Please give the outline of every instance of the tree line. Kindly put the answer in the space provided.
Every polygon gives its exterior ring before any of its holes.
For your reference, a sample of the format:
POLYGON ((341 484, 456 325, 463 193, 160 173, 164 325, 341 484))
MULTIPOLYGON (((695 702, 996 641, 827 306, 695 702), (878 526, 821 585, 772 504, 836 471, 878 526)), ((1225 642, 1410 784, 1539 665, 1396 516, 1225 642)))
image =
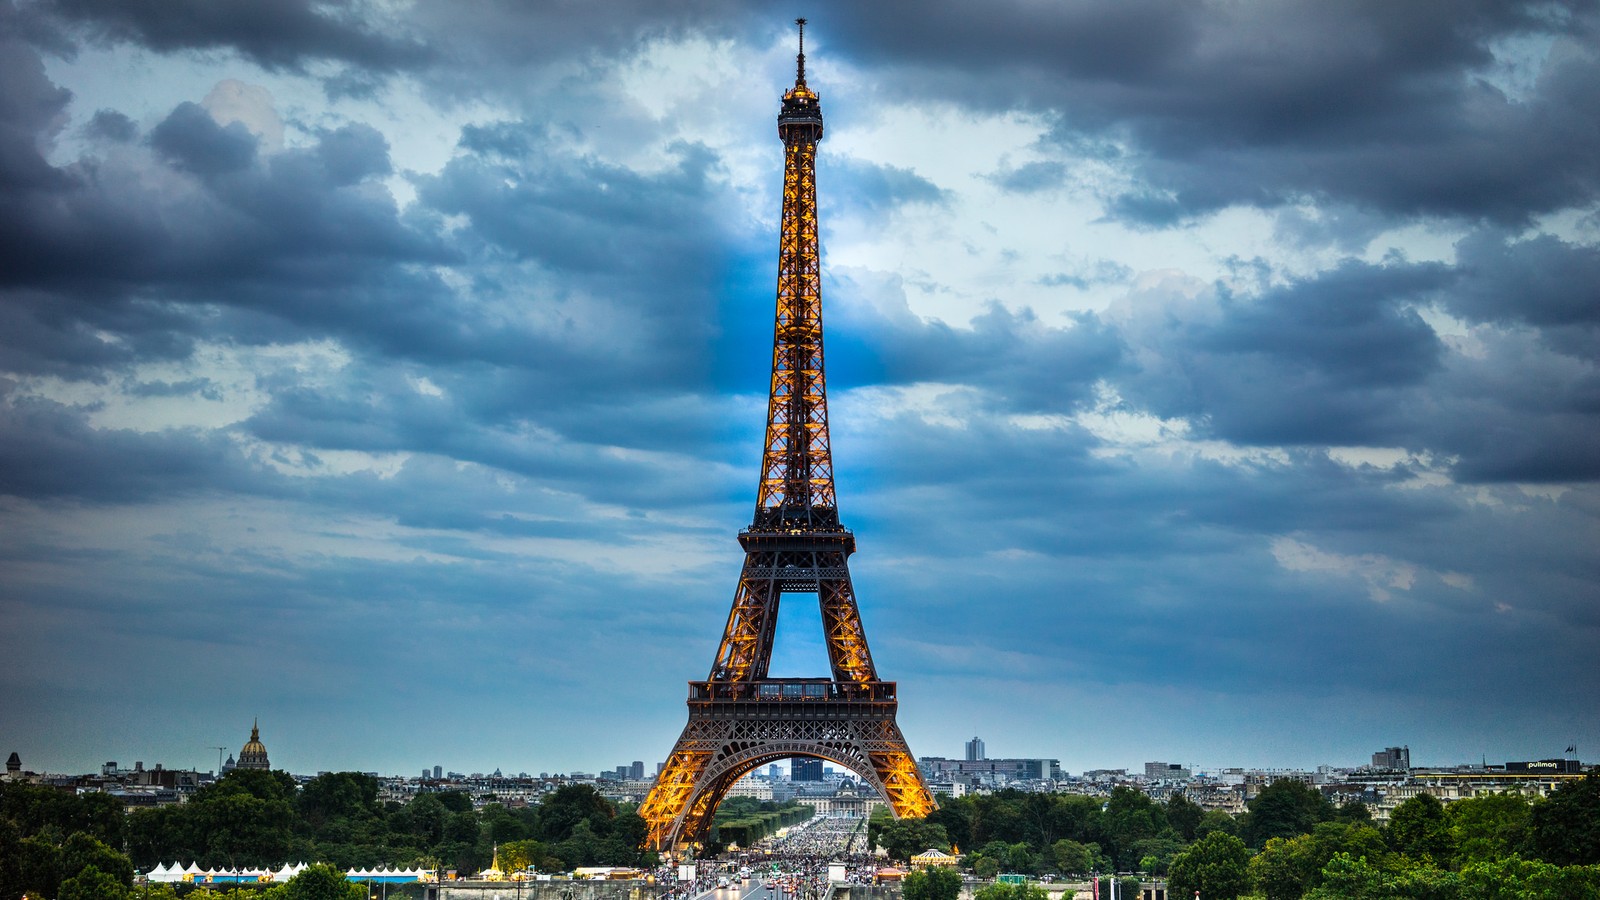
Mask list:
MULTIPOLYGON (((1109 798, 1004 791, 982 796, 940 799, 940 808, 926 818, 896 820, 884 812, 869 822, 869 840, 900 861, 928 849, 965 849, 965 863, 982 879, 1007 871, 1025 875, 1135 872, 1168 878, 1171 897, 1191 897, 1197 889, 1207 900, 1247 897, 1278 900, 1600 900, 1600 777, 1593 775, 1557 787, 1547 798, 1530 800, 1516 793, 1487 794, 1446 804, 1423 792, 1398 805, 1385 825, 1375 824, 1363 803, 1335 807, 1317 789, 1289 779, 1266 786, 1239 816, 1201 808, 1178 793, 1163 804, 1129 788, 1116 788, 1109 798)), ((951 876, 930 872, 908 875, 904 900, 953 900, 951 876)), ((974 900, 1044 900, 1038 888, 1002 884, 979 890, 974 900)))
POLYGON ((713 825, 706 848, 709 856, 721 852, 724 848, 734 846, 746 848, 786 827, 808 820, 814 815, 814 807, 797 804, 779 804, 747 797, 733 797, 722 801, 715 813, 713 825))
POLYGON ((50 787, 19 783, 0 784, 0 898, 123 898, 136 869, 147 870, 160 863, 195 863, 201 868, 275 868, 292 861, 326 862, 339 872, 349 868, 436 868, 475 872, 490 866, 498 844, 503 867, 561 871, 587 865, 654 866, 655 854, 640 851, 647 827, 634 810, 617 806, 589 786, 571 785, 555 789, 537 806, 513 808, 494 802, 475 810, 468 794, 457 792, 422 793, 406 802, 379 801, 377 779, 360 773, 326 773, 300 786, 282 771, 234 770, 181 804, 125 811, 118 799, 103 793, 76 795, 50 787))

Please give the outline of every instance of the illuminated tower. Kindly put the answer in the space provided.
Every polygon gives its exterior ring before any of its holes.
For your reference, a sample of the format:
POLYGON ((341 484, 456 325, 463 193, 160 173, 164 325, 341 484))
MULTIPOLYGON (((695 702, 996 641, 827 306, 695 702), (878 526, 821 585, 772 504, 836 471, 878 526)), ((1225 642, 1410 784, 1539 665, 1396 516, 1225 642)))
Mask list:
POLYGON ((689 721, 639 812, 649 825, 647 847, 670 851, 703 842, 718 804, 734 782, 753 769, 790 756, 825 759, 851 770, 888 801, 897 815, 923 817, 936 808, 896 722, 896 685, 877 678, 846 564, 855 547, 854 535, 841 525, 836 504, 825 389, 814 155, 824 130, 819 98, 805 83, 802 20, 795 86, 783 95, 777 130, 786 148, 772 369, 761 475, 752 525, 738 536, 747 556, 718 651, 707 680, 689 683, 689 721), (768 673, 780 598, 785 593, 816 593, 821 612, 832 677, 771 680, 768 673))

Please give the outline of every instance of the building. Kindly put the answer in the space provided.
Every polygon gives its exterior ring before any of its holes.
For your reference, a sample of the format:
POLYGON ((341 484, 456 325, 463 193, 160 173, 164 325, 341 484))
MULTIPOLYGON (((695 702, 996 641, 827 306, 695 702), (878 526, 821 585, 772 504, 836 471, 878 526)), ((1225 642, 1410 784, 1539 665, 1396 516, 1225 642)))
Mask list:
POLYGON ((876 793, 857 784, 854 780, 846 778, 834 784, 818 786, 809 786, 796 793, 792 799, 795 803, 809 805, 816 809, 818 815, 853 818, 869 818, 874 810, 888 805, 876 793))
POLYGON ((643 781, 645 776, 643 761, 632 761, 629 770, 629 779, 635 781, 643 781))
POLYGON ((1410 769, 1411 765, 1408 746, 1389 747, 1372 755, 1371 764, 1373 768, 1397 771, 1406 771, 1410 769))
POLYGON ((1162 762, 1145 762, 1144 767, 1145 778, 1156 780, 1186 780, 1193 776, 1191 771, 1178 764, 1162 762))
POLYGON ((235 767, 241 769, 248 769, 271 770, 266 748, 260 740, 258 722, 253 724, 250 738, 242 748, 235 767))
POLYGON ((1504 766, 1506 773, 1511 774, 1519 773, 1536 774, 1580 774, 1584 771, 1582 765, 1577 759, 1566 759, 1547 759, 1536 761, 1507 761, 1504 766))
POLYGON ((927 780, 940 782, 961 779, 971 781, 975 779, 993 782, 1051 780, 1059 780, 1061 776, 1060 764, 1058 759, 1001 759, 957 760, 935 757, 924 757, 919 760, 919 764, 927 780))
POLYGON ((791 780, 797 782, 823 782, 823 763, 821 759, 816 757, 796 757, 791 760, 791 780))
POLYGON ((763 801, 771 801, 773 797, 773 782, 748 775, 737 781, 726 790, 725 797, 750 797, 763 801))
POLYGON ((975 736, 969 741, 965 743, 965 761, 980 761, 986 758, 984 742, 979 737, 975 736))

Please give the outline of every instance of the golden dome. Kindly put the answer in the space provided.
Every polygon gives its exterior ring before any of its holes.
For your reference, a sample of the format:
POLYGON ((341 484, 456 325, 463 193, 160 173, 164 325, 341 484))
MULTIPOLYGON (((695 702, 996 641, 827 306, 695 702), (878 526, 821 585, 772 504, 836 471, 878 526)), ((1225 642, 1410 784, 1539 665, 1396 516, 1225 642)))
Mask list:
POLYGON ((258 722, 253 724, 250 738, 241 749, 236 766, 237 768, 256 769, 271 769, 266 749, 259 737, 258 722))

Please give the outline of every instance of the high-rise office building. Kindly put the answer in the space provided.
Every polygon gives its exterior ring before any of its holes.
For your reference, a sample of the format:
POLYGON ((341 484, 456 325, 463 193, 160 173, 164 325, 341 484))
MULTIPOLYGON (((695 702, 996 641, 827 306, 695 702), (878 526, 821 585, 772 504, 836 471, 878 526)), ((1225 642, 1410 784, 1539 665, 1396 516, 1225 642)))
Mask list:
POLYGON ((977 761, 986 759, 984 742, 978 737, 974 736, 970 741, 966 742, 965 749, 965 759, 968 761, 977 761))
POLYGON ((1400 771, 1408 771, 1411 766, 1408 746, 1389 747, 1373 755, 1371 765, 1376 768, 1400 771))
POLYGON ((796 757, 791 760, 791 780, 797 782, 823 782, 823 763, 821 759, 816 757, 796 757))

